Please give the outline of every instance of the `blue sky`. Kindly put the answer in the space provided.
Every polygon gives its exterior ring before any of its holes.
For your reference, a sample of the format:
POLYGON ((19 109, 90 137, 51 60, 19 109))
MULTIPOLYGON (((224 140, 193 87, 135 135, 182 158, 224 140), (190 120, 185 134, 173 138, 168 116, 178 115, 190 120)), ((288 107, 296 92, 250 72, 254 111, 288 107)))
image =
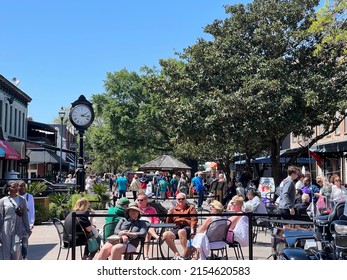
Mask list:
POLYGON ((0 61, 0 73, 9 80, 15 77, 20 80, 18 87, 32 98, 29 108, 29 113, 36 122, 52 123, 61 106, 67 107, 82 94, 88 99, 94 94, 105 92, 103 87, 107 72, 114 72, 125 68, 138 72, 143 65, 152 66, 158 65, 159 59, 173 57, 175 51, 181 51, 186 47, 194 44, 199 37, 209 38, 203 32, 203 27, 217 19, 222 19, 226 17, 223 5, 228 4, 248 3, 253 1, 229 0, 177 0, 173 1, 159 0, 136 1, 96 0, 61 0, 57 1, 37 0, 0 1, 1 18, 0 61))

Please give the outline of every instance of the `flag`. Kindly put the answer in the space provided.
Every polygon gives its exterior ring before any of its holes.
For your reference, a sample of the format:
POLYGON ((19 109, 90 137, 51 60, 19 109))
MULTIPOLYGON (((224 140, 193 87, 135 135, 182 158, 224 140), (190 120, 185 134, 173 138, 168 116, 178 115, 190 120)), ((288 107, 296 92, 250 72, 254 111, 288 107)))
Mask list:
POLYGON ((315 159, 317 163, 320 167, 323 166, 323 159, 316 153, 310 150, 309 151, 309 156, 310 156, 315 159))

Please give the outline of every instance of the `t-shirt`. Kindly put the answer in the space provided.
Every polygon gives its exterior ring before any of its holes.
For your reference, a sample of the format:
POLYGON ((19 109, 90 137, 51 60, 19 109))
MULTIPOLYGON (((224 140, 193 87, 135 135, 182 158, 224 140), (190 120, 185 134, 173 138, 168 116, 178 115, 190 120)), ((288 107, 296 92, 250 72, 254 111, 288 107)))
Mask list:
POLYGON ((166 192, 167 190, 167 188, 169 184, 166 180, 162 179, 159 181, 159 188, 160 192, 166 192))
MULTIPOLYGON (((155 208, 151 206, 147 205, 148 206, 139 210, 141 210, 141 214, 146 214, 151 215, 149 214, 153 215, 152 214, 154 215, 158 213, 157 212, 155 208)), ((151 224, 155 224, 160 223, 159 217, 153 216, 149 217, 143 217, 147 219, 148 219, 151 224)))
POLYGON ((118 179, 117 177, 116 184, 117 182, 118 191, 126 191, 127 189, 127 182, 128 182, 126 178, 124 177, 119 177, 118 179))
POLYGON ((178 180, 176 178, 172 178, 170 181, 170 185, 176 187, 177 189, 178 184, 178 180))

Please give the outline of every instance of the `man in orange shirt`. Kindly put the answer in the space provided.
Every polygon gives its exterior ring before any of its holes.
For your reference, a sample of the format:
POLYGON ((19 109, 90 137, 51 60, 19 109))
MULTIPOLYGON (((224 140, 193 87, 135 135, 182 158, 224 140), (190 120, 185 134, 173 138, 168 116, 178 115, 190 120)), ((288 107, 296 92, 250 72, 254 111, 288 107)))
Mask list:
MULTIPOLYGON (((175 255, 174 260, 183 260, 187 253, 188 249, 187 244, 187 240, 193 235, 195 235, 196 226, 198 221, 197 216, 183 216, 185 217, 177 216, 168 216, 166 222, 169 223, 175 223, 176 227, 169 231, 166 231, 163 235, 163 239, 174 253, 175 255), (178 237, 184 250, 183 256, 179 253, 174 241, 178 237)), ((196 208, 192 205, 189 205, 186 199, 186 195, 183 193, 177 193, 176 200, 177 204, 175 208, 172 207, 168 212, 168 214, 197 214, 196 208)))

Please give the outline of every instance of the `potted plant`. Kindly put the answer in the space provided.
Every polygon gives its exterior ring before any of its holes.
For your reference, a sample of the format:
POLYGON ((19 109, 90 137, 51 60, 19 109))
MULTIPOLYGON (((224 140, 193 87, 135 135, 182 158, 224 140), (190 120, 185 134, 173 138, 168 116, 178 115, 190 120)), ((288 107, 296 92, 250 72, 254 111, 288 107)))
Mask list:
POLYGON ((59 220, 64 220, 66 216, 67 216, 71 209, 71 203, 70 205, 71 197, 69 194, 58 193, 54 193, 49 196, 50 200, 49 209, 49 214, 51 219, 56 218, 61 219, 59 220))
POLYGON ((39 181, 28 183, 27 192, 32 194, 34 198, 35 212, 35 225, 42 224, 42 222, 47 222, 49 219, 49 197, 42 197, 42 193, 46 190, 47 186, 46 186, 45 182, 39 181))

